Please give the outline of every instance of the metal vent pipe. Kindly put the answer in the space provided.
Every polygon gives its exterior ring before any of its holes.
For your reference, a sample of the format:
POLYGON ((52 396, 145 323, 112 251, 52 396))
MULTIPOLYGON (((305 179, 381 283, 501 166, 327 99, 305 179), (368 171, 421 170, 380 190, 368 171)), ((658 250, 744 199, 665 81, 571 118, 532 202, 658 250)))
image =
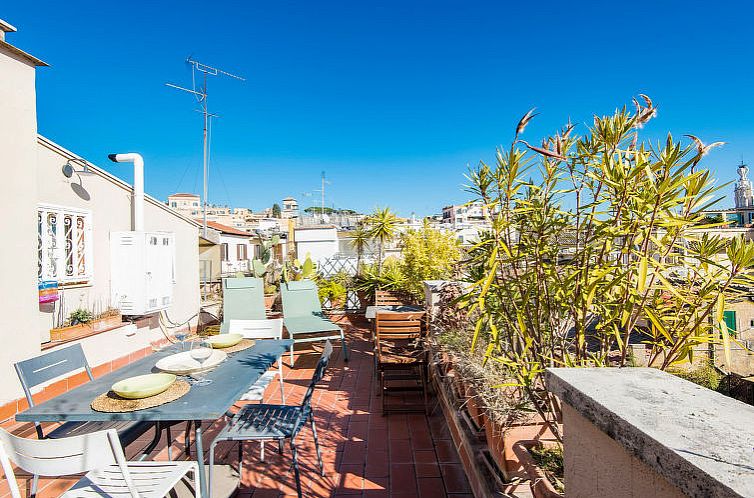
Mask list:
POLYGON ((112 162, 133 162, 134 168, 133 191, 133 211, 132 226, 134 231, 144 231, 144 162, 142 156, 137 153, 123 153, 121 154, 109 154, 108 157, 112 162))

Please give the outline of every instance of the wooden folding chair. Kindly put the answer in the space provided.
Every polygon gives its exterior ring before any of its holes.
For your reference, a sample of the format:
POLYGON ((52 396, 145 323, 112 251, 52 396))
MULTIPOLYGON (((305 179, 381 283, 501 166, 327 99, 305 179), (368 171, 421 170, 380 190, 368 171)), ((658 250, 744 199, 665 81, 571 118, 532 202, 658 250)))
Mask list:
POLYGON ((386 290, 375 290, 375 306, 403 306, 415 304, 409 296, 401 292, 386 290))
MULTIPOLYGON (((428 408, 427 377, 427 353, 423 343, 426 336, 426 312, 377 312, 375 319, 375 348, 376 366, 379 377, 380 390, 382 397, 382 410, 384 416, 388 411, 386 397, 389 392, 414 391, 422 391, 424 398, 424 407, 420 411, 424 411, 428 408), (398 386, 391 387, 387 384, 394 381, 401 382, 398 386), (406 384, 405 381, 418 381, 418 384, 406 384)), ((389 411, 418 411, 415 409, 403 407, 389 411)))

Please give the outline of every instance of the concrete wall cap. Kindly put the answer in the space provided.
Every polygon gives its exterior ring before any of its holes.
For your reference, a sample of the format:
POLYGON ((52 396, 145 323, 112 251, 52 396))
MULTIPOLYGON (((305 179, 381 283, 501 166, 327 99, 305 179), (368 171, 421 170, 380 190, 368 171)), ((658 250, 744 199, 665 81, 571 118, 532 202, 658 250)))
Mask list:
POLYGON ((626 449, 689 496, 726 497, 754 496, 754 407, 653 368, 549 368, 546 375, 548 389, 626 449))

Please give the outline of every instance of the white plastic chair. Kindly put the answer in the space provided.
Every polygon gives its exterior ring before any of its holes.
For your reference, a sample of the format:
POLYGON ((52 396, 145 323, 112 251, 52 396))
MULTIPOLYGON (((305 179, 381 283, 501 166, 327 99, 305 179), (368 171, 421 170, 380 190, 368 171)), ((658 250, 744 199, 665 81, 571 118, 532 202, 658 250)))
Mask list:
MULTIPOLYGON (((228 333, 237 333, 242 335, 248 339, 269 339, 282 340, 283 319, 265 319, 243 320, 234 319, 229 321, 228 333)), ((275 371, 269 371, 262 375, 241 398, 241 400, 248 401, 262 401, 264 392, 266 388, 274 379, 275 375, 275 371)), ((284 383, 282 365, 282 361, 278 359, 278 372, 281 394, 281 403, 285 405, 284 383)))
POLYGON ((129 498, 161 498, 168 494, 188 473, 192 473, 193 479, 194 496, 199 498, 198 464, 194 461, 166 462, 147 461, 127 462, 116 431, 112 429, 57 439, 28 439, 15 436, 0 427, 0 462, 9 485, 12 498, 22 498, 15 477, 11 461, 26 472, 42 476, 61 476, 87 472, 87 474, 62 496, 68 498, 98 497, 129 498))

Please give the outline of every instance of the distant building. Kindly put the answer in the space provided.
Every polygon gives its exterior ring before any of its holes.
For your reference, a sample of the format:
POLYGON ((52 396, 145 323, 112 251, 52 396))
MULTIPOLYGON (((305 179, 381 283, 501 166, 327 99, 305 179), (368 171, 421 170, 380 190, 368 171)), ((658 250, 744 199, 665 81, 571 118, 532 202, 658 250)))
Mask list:
POLYGON ((735 207, 726 209, 705 211, 705 214, 711 218, 720 218, 725 221, 729 222, 728 228, 748 228, 754 226, 754 189, 751 182, 748 178, 749 169, 747 165, 742 162, 737 169, 739 180, 735 183, 734 190, 735 207))
POLYGON ((197 216, 201 211, 200 199, 199 195, 188 193, 178 193, 168 196, 168 200, 167 205, 173 209, 187 216, 197 216))
POLYGON ((298 218, 299 214, 299 207, 298 203, 296 199, 292 197, 287 197, 282 200, 283 205, 281 213, 282 217, 286 219, 293 218, 298 218))
POLYGON ((487 211, 483 202, 478 201, 467 204, 444 206, 442 212, 442 222, 448 224, 455 226, 459 226, 485 223, 487 211))
POLYGON ((255 245, 252 241, 249 233, 235 228, 212 221, 207 221, 208 228, 219 233, 221 275, 232 274, 236 272, 246 272, 250 271, 250 262, 256 255, 255 245))

